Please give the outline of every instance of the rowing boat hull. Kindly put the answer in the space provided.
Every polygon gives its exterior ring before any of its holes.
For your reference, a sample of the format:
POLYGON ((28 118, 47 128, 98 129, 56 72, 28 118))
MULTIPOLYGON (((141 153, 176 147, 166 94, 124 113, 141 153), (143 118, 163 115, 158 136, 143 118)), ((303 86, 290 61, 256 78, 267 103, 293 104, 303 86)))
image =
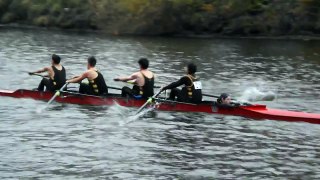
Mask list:
MULTIPOLYGON (((158 110, 167 111, 194 112, 217 114, 240 116, 255 119, 269 119, 273 120, 294 121, 302 121, 311 123, 320 124, 320 114, 316 114, 301 112, 282 110, 268 108, 264 105, 245 105, 237 107, 231 108, 223 108, 216 106, 216 104, 212 102, 206 102, 197 105, 193 104, 174 102, 161 102, 157 107, 158 110)), ((63 93, 54 100, 60 103, 64 103, 84 105, 93 105, 97 106, 118 104, 122 106, 129 107, 140 107, 147 101, 143 100, 139 100, 132 98, 124 98, 119 95, 111 95, 106 97, 86 95, 74 93, 63 93)), ((47 101, 54 95, 54 93, 48 92, 42 92, 22 89, 18 89, 20 90, 12 91, 0 90, 0 96, 5 96, 17 98, 31 98, 31 99, 47 101)))

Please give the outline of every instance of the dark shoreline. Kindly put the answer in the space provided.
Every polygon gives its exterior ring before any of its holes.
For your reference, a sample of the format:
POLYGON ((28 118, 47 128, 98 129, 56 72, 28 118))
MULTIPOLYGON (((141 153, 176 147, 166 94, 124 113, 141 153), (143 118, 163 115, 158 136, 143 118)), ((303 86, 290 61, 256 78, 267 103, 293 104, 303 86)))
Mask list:
POLYGON ((203 34, 185 33, 169 35, 154 35, 146 34, 148 35, 138 34, 117 34, 117 35, 110 33, 108 33, 102 30, 84 29, 67 29, 52 27, 42 27, 30 25, 21 24, 15 23, 11 23, 13 24, 0 24, 0 28, 14 28, 18 29, 41 30, 45 30, 56 31, 65 32, 88 33, 92 33, 111 36, 115 36, 124 37, 128 36, 133 37, 156 37, 179 38, 190 38, 203 39, 208 38, 212 39, 216 38, 221 39, 250 39, 257 40, 261 39, 270 40, 301 40, 305 41, 316 40, 320 40, 320 35, 315 34, 311 35, 291 34, 293 35, 255 35, 249 36, 237 35, 233 35, 211 34, 203 34))

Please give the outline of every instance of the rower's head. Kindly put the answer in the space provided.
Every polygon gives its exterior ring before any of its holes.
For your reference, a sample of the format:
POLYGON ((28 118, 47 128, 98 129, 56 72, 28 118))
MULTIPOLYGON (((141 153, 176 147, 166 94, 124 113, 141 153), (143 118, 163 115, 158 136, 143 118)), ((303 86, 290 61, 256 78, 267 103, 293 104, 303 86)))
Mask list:
POLYGON ((138 62, 140 66, 140 69, 148 69, 149 63, 148 59, 144 58, 140 58, 138 62))
POLYGON ((222 93, 218 99, 218 102, 222 104, 230 104, 231 102, 231 96, 230 95, 226 93, 222 93))
POLYGON ((197 70, 197 66, 193 63, 189 63, 186 68, 187 69, 187 73, 190 74, 195 74, 197 70))
POLYGON ((61 59, 58 55, 54 54, 52 56, 52 64, 57 64, 55 65, 60 64, 61 59))
POLYGON ((92 56, 88 58, 87 68, 89 69, 90 68, 95 67, 97 61, 96 60, 94 56, 92 56))

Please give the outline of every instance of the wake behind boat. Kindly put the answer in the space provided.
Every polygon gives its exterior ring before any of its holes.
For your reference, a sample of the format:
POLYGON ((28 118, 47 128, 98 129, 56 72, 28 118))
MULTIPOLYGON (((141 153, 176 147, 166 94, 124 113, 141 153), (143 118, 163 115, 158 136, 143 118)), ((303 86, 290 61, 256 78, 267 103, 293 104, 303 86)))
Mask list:
MULTIPOLYGON (((309 113, 283 110, 268 108, 264 105, 256 104, 253 105, 244 103, 239 106, 230 108, 221 107, 214 101, 203 101, 199 104, 195 104, 172 101, 165 100, 164 98, 155 98, 154 101, 157 102, 156 109, 163 111, 195 112, 203 113, 216 114, 239 116, 255 119, 265 119, 287 121, 293 121, 291 122, 300 121, 307 122, 311 123, 320 124, 320 114, 309 113)), ((62 91, 55 99, 56 102, 63 103, 75 104, 84 105, 92 105, 97 106, 118 104, 122 106, 129 107, 139 107, 146 103, 146 99, 138 99, 126 97, 123 97, 119 94, 109 94, 105 96, 99 96, 82 94, 70 91, 62 91)), ((46 92, 34 90, 20 89, 14 91, 0 90, 0 96, 4 96, 18 98, 29 98, 37 100, 49 101, 55 93, 51 92, 46 92)))

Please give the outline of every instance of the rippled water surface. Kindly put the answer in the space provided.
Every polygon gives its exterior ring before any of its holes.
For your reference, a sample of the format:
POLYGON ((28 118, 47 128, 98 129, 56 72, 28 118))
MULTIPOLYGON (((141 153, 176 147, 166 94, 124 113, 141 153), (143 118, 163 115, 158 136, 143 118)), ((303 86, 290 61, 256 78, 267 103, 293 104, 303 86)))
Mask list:
MULTIPOLYGON (((188 113, 166 112, 156 112, 149 117, 135 118, 127 116, 136 110, 118 106, 106 107, 95 107, 89 106, 53 104, 46 110, 40 111, 45 102, 26 99, 0 98, 0 179, 7 179, 144 179, 306 179, 320 179, 320 125, 299 122, 293 123, 267 120, 258 121, 241 117, 188 113)), ((36 87, 41 79, 34 76, 28 76, 26 72, 35 70, 50 64, 50 55, 55 52, 63 58, 62 62, 68 71, 66 76, 71 77, 84 71, 86 67, 86 58, 93 54, 98 60, 98 66, 109 85, 119 87, 125 84, 111 81, 115 76, 130 74, 138 69, 137 60, 141 57, 148 57, 151 62, 150 67, 157 75, 157 85, 164 85, 180 77, 187 62, 192 61, 198 63, 199 75, 203 83, 205 93, 217 95, 223 92, 229 92, 236 98, 264 104, 274 108, 320 113, 320 41, 307 40, 223 39, 197 39, 146 37, 118 37, 87 33, 64 32, 35 29, 0 28, 0 89, 14 90, 20 88, 30 89, 36 87), (276 99, 272 101, 259 101, 259 95, 269 93, 276 94, 276 99)))

